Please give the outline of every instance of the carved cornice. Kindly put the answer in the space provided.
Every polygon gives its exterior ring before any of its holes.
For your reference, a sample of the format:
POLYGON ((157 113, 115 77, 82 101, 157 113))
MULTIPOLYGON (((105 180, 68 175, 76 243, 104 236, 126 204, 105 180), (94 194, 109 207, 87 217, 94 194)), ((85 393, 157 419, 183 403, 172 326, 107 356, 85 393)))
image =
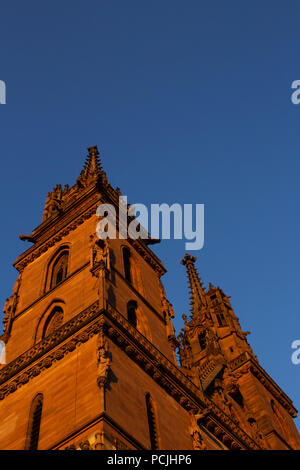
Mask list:
POLYGON ((281 404, 289 413, 294 419, 297 415, 297 410, 290 399, 280 388, 267 373, 253 358, 248 352, 244 352, 239 356, 235 359, 229 363, 229 367, 233 370, 238 371, 242 373, 251 372, 262 384, 281 404))
POLYGON ((208 412, 205 416, 205 422, 208 428, 220 430, 220 438, 227 447, 235 449, 240 448, 259 449, 258 445, 230 418, 212 402, 203 396, 199 388, 185 376, 183 372, 169 360, 139 332, 118 312, 108 304, 106 310, 99 311, 98 301, 93 304, 29 350, 24 353, 6 366, 0 372, 0 401, 12 393, 58 361, 71 352, 79 345, 87 341, 105 327, 106 335, 132 359, 187 411, 207 410, 208 412))

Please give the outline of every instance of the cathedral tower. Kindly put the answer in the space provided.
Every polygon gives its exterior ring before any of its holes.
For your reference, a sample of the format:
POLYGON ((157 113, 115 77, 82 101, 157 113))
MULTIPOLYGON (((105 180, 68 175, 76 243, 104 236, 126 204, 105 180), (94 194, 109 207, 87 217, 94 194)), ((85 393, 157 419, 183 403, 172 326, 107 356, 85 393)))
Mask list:
POLYGON ((33 243, 14 263, 19 275, 11 296, 5 303, 2 340, 6 346, 6 364, 0 365, 0 449, 198 449, 223 449, 300 448, 299 436, 292 420, 296 411, 291 401, 259 365, 233 312, 229 300, 221 290, 212 286, 205 291, 195 270, 194 259, 187 254, 183 261, 187 268, 192 294, 192 319, 185 322, 184 330, 177 339, 172 322, 173 308, 166 296, 161 279, 167 270, 149 247, 158 240, 112 237, 101 241, 96 235, 96 227, 99 220, 96 211, 100 204, 109 204, 117 210, 117 234, 124 233, 124 221, 132 220, 119 189, 111 186, 102 167, 97 147, 90 147, 83 169, 73 187, 57 185, 47 196, 42 222, 30 235, 20 235, 21 239, 33 243), (179 348, 181 364, 177 364, 175 352, 179 348))
POLYGON ((191 316, 190 320, 184 315, 185 328, 179 337, 180 343, 180 360, 188 375, 192 375, 202 389, 205 396, 216 404, 258 442, 265 449, 299 449, 300 441, 293 419, 296 415, 296 411, 291 401, 265 371, 260 365, 250 346, 247 341, 248 332, 242 332, 238 319, 234 313, 229 299, 220 288, 209 284, 209 289, 205 290, 196 270, 195 265, 196 258, 186 254, 181 263, 186 266, 191 296, 191 316))

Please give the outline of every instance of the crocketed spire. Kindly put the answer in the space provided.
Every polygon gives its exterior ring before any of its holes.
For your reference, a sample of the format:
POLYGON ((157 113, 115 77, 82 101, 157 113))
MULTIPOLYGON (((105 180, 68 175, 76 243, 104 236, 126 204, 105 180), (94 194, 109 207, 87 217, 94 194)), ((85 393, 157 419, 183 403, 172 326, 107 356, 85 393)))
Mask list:
POLYGON ((203 311, 207 306, 207 302, 205 292, 203 286, 196 269, 194 264, 197 258, 190 255, 186 254, 180 263, 186 266, 189 283, 191 300, 190 305, 191 303, 191 312, 194 319, 200 316, 204 313, 203 311))
POLYGON ((102 171, 101 164, 99 156, 99 152, 97 146, 93 146, 88 148, 89 153, 84 164, 84 167, 78 179, 78 181, 82 183, 83 184, 89 183, 91 181, 97 180, 102 171))

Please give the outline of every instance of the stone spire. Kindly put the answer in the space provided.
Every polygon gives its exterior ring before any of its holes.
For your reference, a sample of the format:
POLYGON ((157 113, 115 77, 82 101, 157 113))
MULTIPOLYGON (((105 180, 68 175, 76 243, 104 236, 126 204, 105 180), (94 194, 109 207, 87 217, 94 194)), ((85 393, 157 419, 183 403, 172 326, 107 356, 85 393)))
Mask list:
POLYGON ((192 317, 195 319, 203 315, 207 307, 207 302, 205 292, 203 286, 196 269, 194 265, 197 258, 186 254, 180 263, 186 266, 187 274, 189 283, 191 300, 191 309, 192 317))
POLYGON ((83 170, 81 172, 80 176, 77 181, 77 182, 82 184, 84 186, 92 182, 97 181, 98 177, 102 172, 101 161, 100 163, 99 152, 97 146, 87 148, 89 153, 86 159, 83 170))

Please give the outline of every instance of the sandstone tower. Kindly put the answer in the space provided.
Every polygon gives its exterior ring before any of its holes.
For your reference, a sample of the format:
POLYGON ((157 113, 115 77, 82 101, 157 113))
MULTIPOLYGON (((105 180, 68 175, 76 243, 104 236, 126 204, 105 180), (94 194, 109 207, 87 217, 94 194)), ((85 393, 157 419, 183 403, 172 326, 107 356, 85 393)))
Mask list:
MULTIPOLYGON (((75 185, 70 188, 57 185, 47 197, 42 223, 29 235, 20 238, 33 244, 14 263, 19 275, 11 296, 5 303, 2 339, 6 346, 6 364, 0 366, 0 449, 154 449, 251 449, 300 449, 300 438, 293 421, 296 411, 291 401, 259 364, 233 311, 229 299, 219 287, 204 288, 195 269, 195 258, 185 254, 182 263, 186 266, 191 292, 191 318, 184 317, 185 327, 177 338, 172 323, 174 312, 167 298, 161 280, 166 268, 149 247, 156 240, 109 239, 101 242, 95 234, 98 219, 96 210, 100 203, 109 203, 118 209, 121 190, 112 188, 101 165, 97 147, 91 147, 83 169, 75 185), (175 353, 177 349, 180 359, 179 366, 175 353)), ((128 216, 125 202, 118 216, 118 233, 123 231, 122 223, 128 216)))

